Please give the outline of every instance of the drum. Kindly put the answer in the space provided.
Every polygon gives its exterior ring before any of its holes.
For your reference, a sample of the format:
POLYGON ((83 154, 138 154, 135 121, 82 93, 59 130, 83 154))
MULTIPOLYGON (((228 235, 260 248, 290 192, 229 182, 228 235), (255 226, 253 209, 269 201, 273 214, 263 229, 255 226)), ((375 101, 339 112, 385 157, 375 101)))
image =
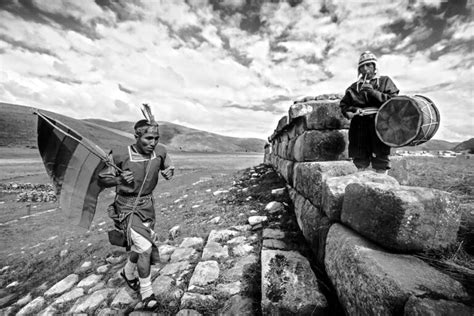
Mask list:
POLYGON ((414 146, 421 144, 431 139, 438 129, 440 120, 439 111, 431 100, 426 97, 419 95, 413 96, 397 96, 384 103, 380 108, 375 119, 375 130, 380 140, 387 145, 391 147, 414 146))

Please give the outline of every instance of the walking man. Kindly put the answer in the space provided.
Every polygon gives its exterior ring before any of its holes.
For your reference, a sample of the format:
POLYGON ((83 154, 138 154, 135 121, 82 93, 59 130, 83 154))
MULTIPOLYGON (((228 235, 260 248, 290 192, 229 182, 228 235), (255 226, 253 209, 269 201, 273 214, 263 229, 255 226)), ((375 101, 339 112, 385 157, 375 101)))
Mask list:
POLYGON ((365 170, 371 165, 376 172, 382 173, 386 173, 389 168, 389 163, 390 147, 381 142, 376 133, 375 128, 375 115, 382 104, 398 94, 399 90, 388 76, 378 76, 377 60, 376 56, 368 50, 361 54, 358 64, 358 81, 354 82, 346 91, 340 103, 340 107, 343 115, 347 118, 351 120, 349 132, 349 156, 352 158, 355 165, 359 170, 365 170))
POLYGON ((147 119, 138 121, 134 127, 136 142, 129 146, 115 150, 110 154, 114 164, 124 171, 118 174, 114 168, 108 168, 100 174, 99 183, 105 187, 116 187, 116 196, 114 201, 109 207, 108 211, 116 226, 124 232, 128 242, 127 246, 130 250, 128 260, 121 274, 129 286, 140 293, 144 309, 151 310, 155 309, 158 304, 152 289, 150 274, 151 265, 159 260, 158 251, 156 244, 156 235, 153 229, 155 222, 154 200, 152 194, 157 184, 160 171, 165 180, 170 180, 174 174, 174 169, 171 165, 171 161, 164 146, 158 144, 159 136, 159 129, 157 124, 146 105, 149 114, 147 119), (135 270, 138 270, 138 278, 135 277, 135 270))

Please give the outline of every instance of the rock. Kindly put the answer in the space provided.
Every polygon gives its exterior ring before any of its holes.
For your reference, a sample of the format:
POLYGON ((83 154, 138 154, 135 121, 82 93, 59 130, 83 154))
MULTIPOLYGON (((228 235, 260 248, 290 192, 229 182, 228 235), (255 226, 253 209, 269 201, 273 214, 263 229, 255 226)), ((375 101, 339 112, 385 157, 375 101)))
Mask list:
POLYGON ((163 244, 165 245, 161 245, 158 247, 160 259, 161 262, 165 263, 169 261, 172 253, 175 251, 176 247, 169 245, 163 244))
POLYGON ((197 286, 204 286, 215 281, 219 276, 220 271, 218 263, 215 261, 200 261, 197 265, 191 278, 189 284, 197 286))
POLYGON ((107 298, 116 290, 112 289, 104 289, 96 291, 92 294, 79 298, 69 311, 69 313, 82 313, 92 311, 94 310, 107 300, 107 298))
POLYGON ((307 259, 297 252, 291 251, 267 250, 262 250, 261 256, 262 266, 262 315, 282 315, 286 314, 299 315, 318 315, 327 311, 328 305, 325 297, 320 291, 316 277, 313 272, 307 259))
POLYGON ((240 232, 234 230, 230 230, 226 229, 224 230, 212 230, 209 235, 208 239, 208 243, 209 241, 220 242, 224 242, 236 236, 240 235, 240 232))
POLYGON ((259 212, 255 210, 250 210, 249 213, 252 214, 256 214, 259 212))
POLYGON ((185 237, 179 247, 180 248, 191 248, 200 249, 203 247, 204 243, 204 242, 203 238, 197 237, 187 237, 186 239, 185 237))
POLYGON ((132 306, 139 302, 139 299, 133 297, 137 295, 127 288, 121 288, 113 300, 110 305, 111 308, 118 309, 124 309, 130 307, 134 307, 132 306))
POLYGON ((288 249, 288 248, 287 244, 283 241, 275 239, 264 239, 262 245, 263 247, 269 249, 279 249, 283 250, 288 249))
POLYGON ((88 261, 86 261, 78 268, 77 268, 75 272, 78 274, 88 271, 91 267, 92 266, 92 262, 88 261))
POLYGON ((240 244, 246 241, 247 238, 244 236, 239 236, 237 237, 230 239, 232 240, 227 241, 227 244, 231 245, 236 244, 240 244))
POLYGON ((230 299, 226 301, 224 305, 218 312, 218 316, 252 316, 256 314, 253 307, 254 301, 250 298, 239 295, 233 295, 230 299))
POLYGON ((91 274, 79 282, 79 284, 77 284, 77 287, 82 287, 86 288, 95 286, 102 278, 102 275, 91 274))
POLYGON ((346 188, 341 217, 341 221, 349 226, 367 238, 389 249, 408 252, 415 251, 441 250, 455 244, 460 223, 459 201, 455 195, 440 190, 417 187, 387 185, 375 183, 351 183, 346 188))
POLYGON ((215 289, 217 293, 224 297, 229 297, 234 295, 240 293, 240 292, 242 288, 242 284, 239 280, 235 282, 223 284, 218 284, 215 289))
POLYGON ((214 259, 228 258, 229 257, 228 246, 222 246, 218 243, 214 241, 208 241, 203 251, 202 258, 203 261, 214 259))
POLYGON ((470 316, 474 315, 474 308, 463 304, 458 302, 449 301, 443 300, 435 300, 427 298, 418 298, 415 296, 411 296, 408 300, 405 306, 404 311, 404 316, 421 316, 425 315, 440 316, 448 315, 465 316, 470 316))
POLYGON ((109 264, 104 264, 106 265, 102 265, 98 267, 97 266, 96 272, 100 274, 102 274, 106 273, 109 269, 109 264))
POLYGON ((69 290, 76 284, 79 279, 78 275, 76 274, 73 274, 69 275, 65 278, 57 283, 47 291, 43 295, 47 298, 56 295, 61 294, 69 290))
POLYGON ((262 237, 265 239, 284 239, 285 237, 285 233, 282 231, 278 229, 265 228, 263 231, 262 237))
POLYGON ((328 217, 327 217, 316 207, 308 200, 294 190, 294 192, 292 192, 294 208, 295 213, 298 224, 305 238, 311 246, 312 250, 316 255, 317 264, 324 265, 325 248, 326 238, 331 223, 328 217))
POLYGON ((174 276, 190 269, 191 268, 191 264, 187 261, 181 261, 179 262, 167 264, 165 267, 164 266, 160 273, 161 275, 174 276))
POLYGON ((249 225, 238 225, 236 226, 232 226, 231 228, 236 230, 239 231, 243 232, 251 230, 251 226, 249 225))
POLYGON ((234 256, 239 256, 237 257, 245 256, 252 252, 254 249, 254 247, 250 245, 246 244, 239 244, 234 247, 233 246, 232 252, 234 256))
POLYGON ((49 306, 48 306, 36 315, 41 316, 47 316, 59 314, 59 313, 55 307, 51 305, 49 306))
POLYGON ((296 138, 293 150, 294 159, 299 162, 310 161, 331 161, 344 159, 348 158, 347 148, 348 144, 348 134, 347 130, 308 130, 296 138))
POLYGON ((218 190, 212 193, 214 194, 212 195, 216 196, 230 192, 227 190, 218 190))
POLYGON ((183 309, 195 309, 199 310, 202 309, 214 309, 218 302, 212 295, 201 295, 203 294, 192 293, 186 292, 181 299, 181 303, 180 308, 183 309))
POLYGON ((161 298, 169 296, 169 295, 172 291, 173 287, 175 283, 174 279, 168 276, 163 275, 159 275, 152 283, 153 291, 154 292, 156 296, 161 298))
POLYGON ((169 230, 169 238, 170 240, 174 240, 180 233, 180 227, 181 226, 177 225, 173 227, 169 230))
POLYGON ((250 254, 245 257, 241 257, 235 261, 230 269, 223 271, 223 275, 225 280, 230 282, 242 280, 243 275, 255 266, 258 262, 258 257, 254 254, 250 254))
POLYGON ((66 293, 65 293, 55 300, 52 305, 58 305, 66 303, 74 300, 84 295, 84 289, 82 288, 75 288, 70 291, 66 293))
POLYGON ((187 261, 191 261, 195 259, 198 255, 198 254, 196 250, 192 248, 177 248, 172 254, 170 260, 170 262, 187 261))
POLYGON ((380 174, 372 171, 364 171, 338 177, 328 177, 323 180, 322 189, 322 209, 331 221, 340 221, 340 217, 344 196, 346 186, 351 183, 357 183, 372 182, 390 185, 399 185, 398 181, 394 178, 384 174, 380 174))
POLYGON ((271 194, 274 196, 278 197, 284 195, 286 188, 277 188, 279 189, 275 189, 271 190, 271 194))
MULTIPOLYGON (((32 301, 32 297, 31 293, 28 293, 27 295, 20 299, 15 303, 15 305, 20 307, 24 306, 30 302, 32 301)), ((2 306, 4 305, 0 303, 0 306, 2 306)))
POLYGON ((215 217, 208 221, 209 224, 218 224, 220 221, 221 217, 220 216, 216 216, 218 217, 215 217))
POLYGON ((94 286, 87 291, 88 294, 94 293, 94 292, 104 288, 106 284, 104 283, 106 282, 100 282, 94 286))
POLYGON ((107 262, 113 265, 117 265, 117 264, 122 262, 125 258, 124 256, 120 256, 116 257, 113 256, 106 258, 106 262, 107 262))
POLYGON ((252 216, 248 218, 248 220, 249 224, 253 226, 258 224, 265 223, 266 223, 268 219, 267 216, 252 216))
POLYGON ((352 162, 346 161, 327 161, 325 162, 317 162, 299 163, 295 164, 294 173, 294 182, 296 191, 307 199, 311 201, 314 206, 321 207, 322 197, 322 186, 325 179, 331 177, 343 176, 348 174, 355 173, 357 169, 352 162))
POLYGON ((276 130, 276 133, 278 133, 283 130, 283 129, 287 127, 288 123, 288 116, 283 116, 279 121, 277 124, 276 130))
POLYGON ((40 311, 43 307, 45 303, 45 299, 42 297, 37 297, 22 308, 18 311, 16 315, 20 316, 25 315, 31 315, 35 314, 40 311))
POLYGON ((421 296, 426 295, 453 300, 466 299, 468 295, 460 283, 431 267, 423 261, 412 256, 388 253, 377 246, 361 237, 351 230, 339 224, 332 224, 327 237, 325 265, 328 276, 335 288, 340 301, 345 309, 348 315, 396 315, 402 313, 405 303, 411 295, 421 296))
POLYGON ((179 311, 175 316, 201 316, 202 314, 196 311, 197 310, 187 309, 183 309, 179 311))
POLYGON ((265 207, 265 211, 269 212, 271 214, 277 213, 285 210, 284 206, 281 202, 273 201, 271 202, 269 202, 265 207))
POLYGON ((297 103, 292 105, 289 110, 290 121, 292 121, 298 117, 300 117, 305 121, 305 125, 308 130, 312 130, 345 129, 349 129, 350 122, 343 116, 339 106, 340 100, 317 100, 319 101, 310 100, 304 103, 297 103))
POLYGON ((285 180, 285 181, 291 185, 292 185, 293 177, 293 169, 294 165, 293 156, 293 149, 292 149, 296 140, 296 138, 294 141, 290 141, 290 142, 287 148, 287 152, 284 157, 288 159, 279 159, 278 161, 277 168, 276 168, 281 175, 285 180))
MULTIPOLYGON (((15 294, 6 294, 6 295, 1 297, 0 300, 0 308, 2 308, 11 304, 17 297, 17 295, 15 294)), ((19 305, 22 306, 24 305, 19 305)))

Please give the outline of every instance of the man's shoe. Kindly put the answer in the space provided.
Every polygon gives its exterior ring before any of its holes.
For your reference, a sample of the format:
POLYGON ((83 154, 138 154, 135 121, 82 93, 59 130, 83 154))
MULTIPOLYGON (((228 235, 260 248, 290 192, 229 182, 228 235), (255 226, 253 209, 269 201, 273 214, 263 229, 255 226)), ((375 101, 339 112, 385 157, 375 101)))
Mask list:
POLYGON ((380 174, 384 174, 386 175, 388 174, 388 170, 384 169, 375 169, 375 172, 380 174))

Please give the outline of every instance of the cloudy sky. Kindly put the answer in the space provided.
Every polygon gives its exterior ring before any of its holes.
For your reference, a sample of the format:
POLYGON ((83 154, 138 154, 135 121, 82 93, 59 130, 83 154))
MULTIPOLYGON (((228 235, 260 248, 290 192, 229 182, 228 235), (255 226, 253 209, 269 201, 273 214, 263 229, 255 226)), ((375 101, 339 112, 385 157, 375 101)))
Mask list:
POLYGON ((230 136, 267 138, 295 99, 327 93, 342 93, 356 78, 357 58, 363 50, 371 50, 378 56, 380 73, 391 77, 399 88, 401 94, 422 94, 432 99, 441 113, 441 126, 435 138, 453 141, 462 141, 474 136, 474 101, 472 0, 431 1, 401 0, 308 0, 304 1, 210 0, 140 0, 0 0, 0 101, 33 106, 78 118, 99 118, 115 121, 140 119, 139 104, 150 103, 157 119, 230 136))

